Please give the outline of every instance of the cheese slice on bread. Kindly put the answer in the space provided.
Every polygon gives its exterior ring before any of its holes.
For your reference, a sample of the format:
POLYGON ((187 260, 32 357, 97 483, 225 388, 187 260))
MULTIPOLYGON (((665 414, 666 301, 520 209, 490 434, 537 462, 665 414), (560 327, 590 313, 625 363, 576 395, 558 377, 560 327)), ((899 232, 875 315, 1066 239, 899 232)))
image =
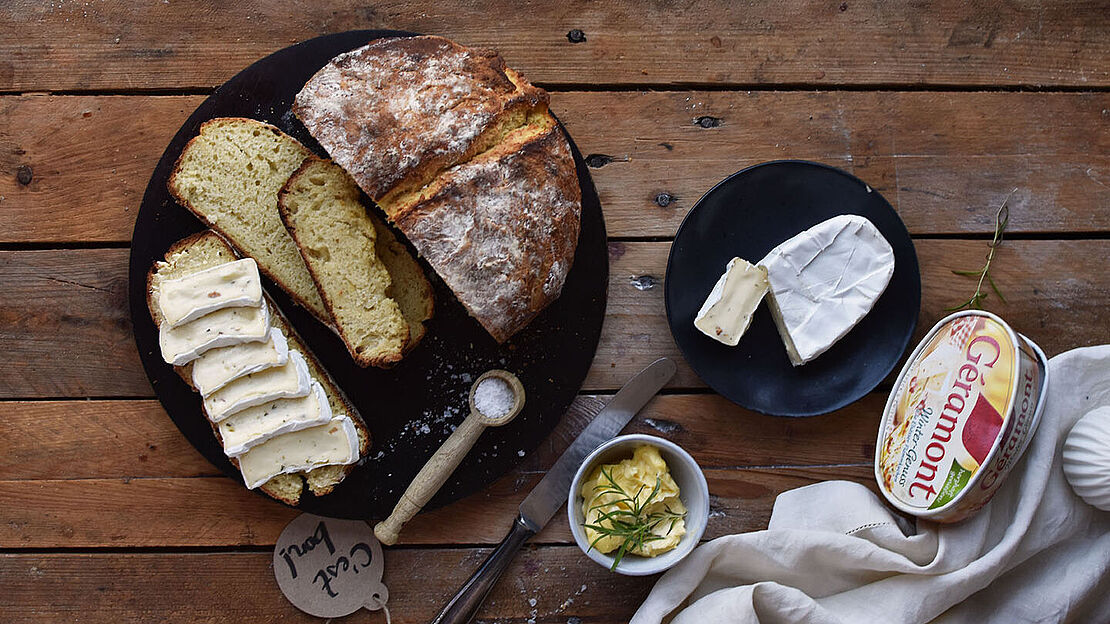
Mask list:
MULTIPOLYGON (((154 263, 147 277, 147 305, 155 324, 161 325, 163 321, 157 302, 161 283, 165 280, 178 278, 239 259, 233 249, 218 235, 209 230, 185 238, 171 246, 163 261, 154 263)), ((348 416, 357 438, 358 456, 365 456, 370 447, 370 434, 361 418, 271 301, 264 297, 262 306, 271 308, 269 316, 271 326, 281 332, 289 351, 302 354, 307 370, 323 391, 330 414, 348 416)), ((353 463, 307 468, 288 474, 279 474, 267 480, 259 486, 262 491, 274 498, 291 505, 297 504, 306 490, 317 496, 326 495, 354 469, 353 463)), ((190 381, 192 366, 176 368, 184 380, 190 381)), ((213 424, 213 429, 219 439, 218 426, 213 424)), ((232 457, 232 462, 238 465, 238 461, 232 457)))
POLYGON ((191 375, 189 379, 194 388, 205 397, 241 377, 264 370, 271 367, 284 365, 288 358, 288 347, 284 334, 278 329, 270 326, 269 339, 209 350, 191 363, 191 375))

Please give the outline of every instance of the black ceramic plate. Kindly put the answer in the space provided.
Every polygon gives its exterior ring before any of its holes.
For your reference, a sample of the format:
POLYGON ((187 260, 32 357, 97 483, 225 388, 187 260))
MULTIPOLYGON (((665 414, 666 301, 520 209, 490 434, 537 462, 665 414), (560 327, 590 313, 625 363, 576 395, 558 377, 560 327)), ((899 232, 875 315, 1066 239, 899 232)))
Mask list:
MULTIPOLYGON (((464 416, 470 382, 490 367, 515 371, 527 389, 526 409, 508 426, 487 431, 429 506, 440 506, 481 489, 514 467, 552 431, 580 388, 595 352, 605 311, 608 265, 605 229, 597 194, 578 149, 572 145, 582 192, 581 232, 574 264, 560 298, 519 334, 500 347, 466 312, 425 263, 424 271, 434 282, 437 309, 423 342, 398 365, 388 370, 357 368, 336 336, 290 300, 270 283, 266 289, 358 409, 374 435, 370 456, 332 494, 318 499, 306 494, 300 506, 304 511, 335 517, 374 519, 386 516, 418 470, 464 416)), ((323 155, 323 151, 290 112, 291 99, 307 80, 334 56, 380 37, 412 34, 382 31, 354 31, 317 38, 285 49, 255 63, 223 85, 192 114, 167 147, 147 187, 134 230, 130 263, 131 313, 138 350, 158 398, 180 430, 206 458, 234 479, 241 478, 223 453, 201 411, 200 399, 160 357, 156 330, 145 305, 145 275, 153 262, 162 258, 169 245, 204 226, 167 194, 167 176, 184 146, 205 120, 222 116, 244 116, 272 123, 323 155)))
POLYGON ((674 339, 692 368, 709 386, 736 404, 767 414, 785 416, 812 416, 838 409, 864 396, 883 380, 901 358, 915 328, 920 302, 920 277, 913 244, 904 225, 887 200, 859 179, 834 167, 802 161, 774 161, 750 167, 723 180, 700 199, 680 226, 670 253, 665 282, 665 297, 668 319, 674 339), (828 351, 801 367, 792 367, 765 303, 757 310, 750 327, 736 347, 728 347, 700 333, 693 325, 694 317, 728 262, 737 256, 755 263, 781 242, 818 223, 840 214, 856 214, 868 218, 891 244, 895 255, 895 270, 888 287, 867 316, 828 351))

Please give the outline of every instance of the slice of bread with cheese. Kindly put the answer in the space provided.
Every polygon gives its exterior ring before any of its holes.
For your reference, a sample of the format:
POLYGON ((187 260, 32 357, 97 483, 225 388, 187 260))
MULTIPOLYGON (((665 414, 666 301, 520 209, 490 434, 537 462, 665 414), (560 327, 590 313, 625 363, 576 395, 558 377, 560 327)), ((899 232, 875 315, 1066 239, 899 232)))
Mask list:
MULTIPOLYGON (((155 263, 147 275, 147 304, 155 323, 162 326, 163 318, 158 302, 161 285, 164 281, 182 277, 239 259, 234 249, 218 235, 208 230, 188 237, 174 244, 167 252, 163 261, 155 263)), ((267 296, 262 298, 270 308, 269 318, 272 327, 279 331, 284 339, 281 346, 287 348, 292 360, 294 351, 301 354, 310 375, 319 385, 333 414, 349 416, 357 433, 359 456, 365 457, 370 447, 370 434, 364 422, 343 394, 267 296)), ((270 496, 287 504, 297 505, 306 489, 316 496, 326 495, 353 470, 354 464, 322 466, 311 470, 275 476, 261 485, 260 489, 270 496)), ((184 380, 192 384, 192 371, 197 359, 187 365, 175 367, 184 380)), ((212 429, 221 442, 218 426, 214 424, 212 429)), ((232 462, 240 465, 233 457, 232 462)))
POLYGON ((400 255, 384 241, 378 240, 384 225, 377 226, 363 204, 358 186, 337 164, 311 156, 291 176, 278 194, 279 211, 286 228, 294 240, 330 315, 353 359, 362 366, 387 366, 396 363, 423 333, 423 323, 430 315, 430 287, 417 266, 416 276, 398 266, 398 279, 409 278, 409 282, 395 285, 388 266, 377 249, 384 246, 395 266, 401 264, 400 258, 409 257, 406 250, 400 255), (392 295, 399 290, 418 295, 406 298, 409 314, 392 295))

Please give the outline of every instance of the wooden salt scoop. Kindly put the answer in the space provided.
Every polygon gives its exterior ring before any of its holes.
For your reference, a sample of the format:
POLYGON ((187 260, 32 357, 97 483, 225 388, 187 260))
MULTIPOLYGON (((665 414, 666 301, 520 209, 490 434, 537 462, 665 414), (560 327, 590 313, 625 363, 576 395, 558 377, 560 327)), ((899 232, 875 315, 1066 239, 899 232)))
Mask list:
POLYGON ((495 369, 482 374, 471 387, 469 395, 470 413, 421 469, 403 494, 389 517, 375 526, 374 534, 382 544, 395 545, 403 525, 418 513, 438 491, 472 447, 486 427, 494 427, 506 425, 520 413, 525 401, 525 391, 519 379, 513 374, 507 371, 495 369), (503 414, 483 414, 475 404, 475 395, 482 382, 490 378, 498 378, 507 383, 513 394, 511 407, 503 414))

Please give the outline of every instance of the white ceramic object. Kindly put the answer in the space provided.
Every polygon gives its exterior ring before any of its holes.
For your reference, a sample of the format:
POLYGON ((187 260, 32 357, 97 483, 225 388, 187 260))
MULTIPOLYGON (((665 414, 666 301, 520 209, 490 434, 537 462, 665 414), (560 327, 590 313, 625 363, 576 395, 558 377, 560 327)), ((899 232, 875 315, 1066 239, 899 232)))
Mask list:
POLYGON ((600 446, 586 457, 573 478, 568 498, 568 517, 572 533, 579 548, 591 559, 607 568, 612 568, 614 557, 590 549, 583 526, 584 516, 582 509, 583 500, 579 493, 581 482, 598 464, 612 463, 631 458, 635 447, 646 444, 656 446, 679 488, 679 496, 688 510, 685 518, 686 532, 674 550, 650 558, 627 554, 614 570, 622 575, 641 576, 659 573, 678 563, 698 545, 706 527, 709 510, 709 492, 704 474, 694 459, 679 446, 667 440, 650 435, 634 434, 617 437, 600 446))
POLYGON ((1095 409, 1083 416, 1073 427, 1067 437, 1063 448, 1062 463, 1065 476, 1075 492, 1089 504, 1103 511, 1110 511, 1110 406, 1095 409))

